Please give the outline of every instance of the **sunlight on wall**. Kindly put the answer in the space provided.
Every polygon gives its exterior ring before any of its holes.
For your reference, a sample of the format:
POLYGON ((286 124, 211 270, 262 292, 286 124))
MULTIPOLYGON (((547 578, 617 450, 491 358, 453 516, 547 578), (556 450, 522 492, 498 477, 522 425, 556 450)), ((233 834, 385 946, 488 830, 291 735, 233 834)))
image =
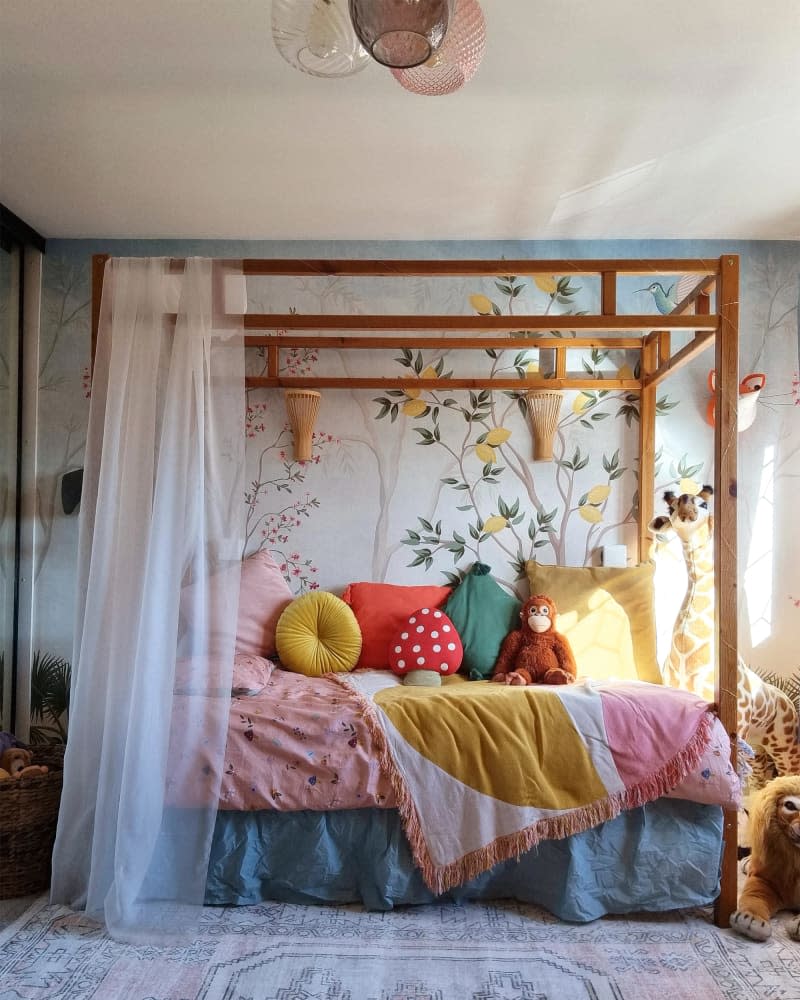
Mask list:
POLYGON ((774 446, 767 446, 765 450, 747 565, 744 576, 744 582, 750 619, 751 639, 753 648, 767 640, 772 633, 773 581, 773 554, 775 450, 774 446))

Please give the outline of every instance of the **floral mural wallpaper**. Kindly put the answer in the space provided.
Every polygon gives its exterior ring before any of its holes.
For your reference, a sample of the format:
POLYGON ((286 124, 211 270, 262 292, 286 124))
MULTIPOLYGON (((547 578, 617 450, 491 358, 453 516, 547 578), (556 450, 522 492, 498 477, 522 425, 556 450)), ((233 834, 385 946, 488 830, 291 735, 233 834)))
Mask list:
MULTIPOLYGON (((597 381, 597 388, 564 393, 551 461, 534 461, 524 391, 527 374, 548 371, 549 351, 526 347, 526 333, 520 329, 518 350, 284 351, 283 371, 300 375, 404 375, 417 379, 413 389, 323 391, 310 461, 296 462, 281 390, 248 390, 247 419, 247 552, 266 547, 277 559, 294 593, 323 588, 339 594, 352 580, 455 584, 475 561, 485 562, 508 590, 524 596, 524 560, 571 565, 597 564, 602 545, 625 544, 629 562, 635 562, 638 493, 638 395, 603 388, 603 377, 631 374, 638 358, 626 351, 598 349, 570 353, 570 368, 597 381), (444 391, 427 387, 430 378, 451 373, 459 377, 495 375, 520 380, 520 389, 444 391)), ((599 282, 588 278, 536 273, 536 257, 699 257, 731 252, 742 254, 740 370, 767 376, 753 424, 740 435, 739 479, 740 652, 754 667, 790 675, 800 666, 793 637, 800 626, 800 561, 792 554, 793 502, 800 475, 800 387, 798 383, 798 293, 800 289, 800 243, 354 244, 51 241, 44 261, 38 392, 35 636, 37 677, 46 665, 45 698, 34 696, 32 725, 37 738, 55 738, 65 722, 56 696, 71 659, 77 513, 65 514, 59 501, 62 476, 81 465, 88 415, 90 254, 245 256, 531 258, 530 273, 488 279, 254 279, 247 284, 251 312, 433 312, 469 315, 579 314, 599 311, 599 282)), ((707 419, 711 354, 704 355, 659 386, 656 482, 642 485, 659 498, 666 489, 694 491, 713 478, 713 431, 707 419)), ((665 278, 620 280, 618 302, 629 313, 667 311, 678 282, 665 278)), ((685 584, 680 553, 667 547, 659 552, 659 636, 668 636, 685 584)), ((248 364, 252 374, 264 370, 263 350, 251 349, 248 364)))

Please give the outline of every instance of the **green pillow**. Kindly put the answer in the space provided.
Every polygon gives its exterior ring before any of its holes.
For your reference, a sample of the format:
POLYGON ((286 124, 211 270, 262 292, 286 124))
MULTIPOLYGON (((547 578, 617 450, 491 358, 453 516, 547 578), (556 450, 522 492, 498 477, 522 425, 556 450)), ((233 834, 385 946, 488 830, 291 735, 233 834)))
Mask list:
POLYGON ((490 575, 490 566, 480 563, 476 563, 449 597, 443 609, 455 626, 462 642, 464 654, 462 668, 472 680, 482 680, 490 677, 503 640, 507 634, 519 626, 519 614, 521 602, 497 583, 490 575))

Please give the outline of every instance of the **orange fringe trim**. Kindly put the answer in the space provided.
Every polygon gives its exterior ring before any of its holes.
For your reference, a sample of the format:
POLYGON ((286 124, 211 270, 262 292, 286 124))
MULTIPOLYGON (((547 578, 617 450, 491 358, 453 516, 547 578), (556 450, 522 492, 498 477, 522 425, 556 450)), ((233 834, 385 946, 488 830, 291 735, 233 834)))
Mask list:
POLYGON ((556 816, 543 818, 515 833, 499 837, 488 844, 446 865, 436 865, 431 859, 422 829, 416 805, 392 755, 388 740, 378 717, 375 705, 342 676, 333 675, 336 681, 349 690, 356 700, 375 744, 381 769, 391 784, 397 799, 397 806, 414 859, 428 888, 439 895, 474 878, 501 862, 519 856, 543 840, 560 839, 579 833, 612 819, 625 810, 636 808, 665 794, 678 785, 699 762, 712 737, 714 719, 710 711, 703 714, 690 741, 658 770, 624 791, 556 816))

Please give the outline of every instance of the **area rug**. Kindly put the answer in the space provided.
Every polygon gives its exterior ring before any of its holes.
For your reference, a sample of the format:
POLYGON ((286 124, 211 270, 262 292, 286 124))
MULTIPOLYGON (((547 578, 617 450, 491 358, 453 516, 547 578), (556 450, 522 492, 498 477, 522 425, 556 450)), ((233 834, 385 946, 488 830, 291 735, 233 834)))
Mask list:
POLYGON ((0 933, 0 999, 5 1000, 574 1000, 800 1000, 800 945, 787 938, 785 923, 776 922, 774 937, 766 944, 753 943, 712 926, 710 912, 704 909, 643 917, 607 918, 585 925, 566 924, 535 907, 514 903, 443 904, 376 913, 355 908, 265 904, 235 908, 204 908, 195 939, 184 947, 133 946, 116 943, 98 925, 62 907, 50 906, 41 898, 0 933))

